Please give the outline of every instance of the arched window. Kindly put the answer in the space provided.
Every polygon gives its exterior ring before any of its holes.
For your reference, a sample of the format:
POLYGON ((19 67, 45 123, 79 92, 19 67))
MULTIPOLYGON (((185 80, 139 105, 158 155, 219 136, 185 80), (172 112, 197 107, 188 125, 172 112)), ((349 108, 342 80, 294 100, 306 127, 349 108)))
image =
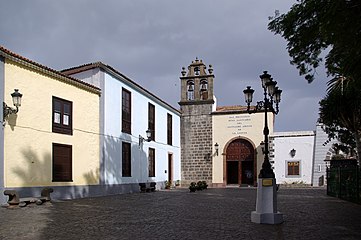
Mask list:
POLYGON ((194 82, 191 80, 187 82, 187 100, 194 100, 194 82))
POLYGON ((207 80, 203 79, 202 81, 201 79, 200 86, 200 92, 201 100, 207 100, 208 98, 208 85, 207 80))

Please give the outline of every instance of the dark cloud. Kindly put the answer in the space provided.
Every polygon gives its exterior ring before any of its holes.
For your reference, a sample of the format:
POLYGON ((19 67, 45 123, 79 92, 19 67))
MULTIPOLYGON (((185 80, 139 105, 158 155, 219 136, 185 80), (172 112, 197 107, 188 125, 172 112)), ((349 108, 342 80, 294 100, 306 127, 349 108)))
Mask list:
POLYGON ((259 77, 263 70, 268 70, 283 89, 283 96, 280 113, 275 126, 277 131, 296 130, 313 130, 317 119, 318 101, 324 94, 326 76, 322 73, 315 83, 309 85, 298 74, 296 69, 289 64, 285 41, 267 30, 268 17, 273 15, 275 10, 286 12, 295 1, 263 0, 256 1, 248 0, 207 1, 177 0, 129 0, 125 1, 67 0, 14 0, 3 3, 0 9, 0 44, 19 54, 55 69, 62 69, 90 62, 102 61, 112 66, 177 108, 179 99, 179 79, 181 67, 189 65, 196 57, 201 58, 207 65, 212 63, 216 75, 215 92, 219 105, 244 105, 243 90, 247 85, 252 85, 256 92, 256 98, 261 99, 259 77))

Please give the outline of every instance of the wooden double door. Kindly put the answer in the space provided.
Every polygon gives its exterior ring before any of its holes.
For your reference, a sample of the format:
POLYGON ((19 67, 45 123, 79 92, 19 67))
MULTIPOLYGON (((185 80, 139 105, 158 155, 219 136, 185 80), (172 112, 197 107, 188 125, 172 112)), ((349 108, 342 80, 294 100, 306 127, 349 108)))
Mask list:
POLYGON ((256 179, 255 176, 255 172, 256 168, 255 163, 255 151, 253 145, 248 141, 244 139, 236 139, 229 144, 226 150, 226 184, 229 185, 237 184, 238 185, 254 185, 256 179))

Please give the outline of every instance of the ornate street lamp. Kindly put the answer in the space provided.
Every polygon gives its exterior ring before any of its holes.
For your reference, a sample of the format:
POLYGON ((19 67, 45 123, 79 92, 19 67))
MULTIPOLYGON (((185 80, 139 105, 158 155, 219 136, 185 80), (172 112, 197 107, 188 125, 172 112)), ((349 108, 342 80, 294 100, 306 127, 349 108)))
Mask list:
POLYGON ((264 73, 260 76, 262 85, 264 92, 264 101, 258 101, 254 109, 251 109, 250 103, 252 102, 254 90, 249 86, 243 91, 245 96, 245 100, 247 104, 247 112, 251 114, 251 113, 255 113, 261 111, 259 110, 264 110, 265 114, 265 124, 263 132, 264 136, 264 160, 261 171, 260 170, 259 178, 274 178, 275 176, 270 164, 269 159, 269 142, 268 135, 269 137, 268 118, 267 114, 270 110, 276 114, 279 112, 279 107, 278 107, 281 97, 282 90, 276 87, 277 82, 272 80, 271 75, 264 71, 264 73), (273 107, 274 103, 276 108, 273 107))
POLYGON ((245 101, 247 104, 247 112, 251 114, 261 111, 265 112, 264 121, 265 121, 263 130, 264 138, 264 161, 258 177, 256 211, 253 211, 251 215, 251 221, 256 223, 277 224, 283 222, 283 217, 281 213, 277 212, 277 204, 275 175, 272 169, 269 159, 269 143, 268 112, 273 112, 274 114, 278 114, 279 110, 278 106, 281 99, 282 90, 277 87, 276 88, 277 82, 272 79, 270 74, 265 71, 260 76, 261 82, 264 93, 264 100, 258 102, 251 110, 251 102, 252 104, 254 90, 249 86, 243 91, 245 96, 245 101))

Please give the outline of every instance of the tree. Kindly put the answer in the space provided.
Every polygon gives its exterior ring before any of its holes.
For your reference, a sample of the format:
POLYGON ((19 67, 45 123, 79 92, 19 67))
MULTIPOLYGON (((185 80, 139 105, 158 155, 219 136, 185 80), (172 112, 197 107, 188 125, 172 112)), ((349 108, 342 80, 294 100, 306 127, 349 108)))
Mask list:
POLYGON ((291 58, 291 64, 296 66, 299 71, 300 75, 304 75, 306 80, 310 83, 314 80, 316 71, 325 56, 325 65, 328 75, 332 77, 329 83, 329 90, 326 97, 320 103, 320 121, 324 123, 326 131, 330 138, 335 137, 344 142, 340 147, 348 149, 352 149, 352 144, 356 145, 360 166, 361 164, 361 146, 360 142, 361 132, 361 115, 360 111, 361 101, 361 43, 361 0, 297 0, 297 3, 292 6, 289 12, 280 15, 276 10, 275 16, 270 18, 268 29, 273 32, 282 36, 287 42, 287 49, 291 58), (349 138, 351 134, 354 138, 349 138))
POLYGON ((335 81, 330 81, 329 84, 334 84, 333 86, 328 92, 325 98, 320 101, 320 117, 319 121, 324 124, 324 129, 330 138, 336 138, 341 143, 334 146, 336 150, 340 150, 353 156, 355 148, 357 152, 359 164, 361 167, 361 107, 361 98, 360 91, 354 87, 355 82, 350 82, 347 84, 335 84, 335 81))
POLYGON ((291 64, 295 65, 299 71, 300 75, 304 75, 306 80, 310 83, 314 80, 314 76, 318 67, 323 60, 322 55, 325 54, 325 66, 329 75, 336 78, 341 76, 353 81, 361 81, 361 16, 361 0, 299 0, 291 7, 290 11, 284 14, 280 14, 276 11, 275 17, 271 17, 267 28, 276 34, 280 34, 288 42, 287 47, 289 54, 292 59, 291 64))

